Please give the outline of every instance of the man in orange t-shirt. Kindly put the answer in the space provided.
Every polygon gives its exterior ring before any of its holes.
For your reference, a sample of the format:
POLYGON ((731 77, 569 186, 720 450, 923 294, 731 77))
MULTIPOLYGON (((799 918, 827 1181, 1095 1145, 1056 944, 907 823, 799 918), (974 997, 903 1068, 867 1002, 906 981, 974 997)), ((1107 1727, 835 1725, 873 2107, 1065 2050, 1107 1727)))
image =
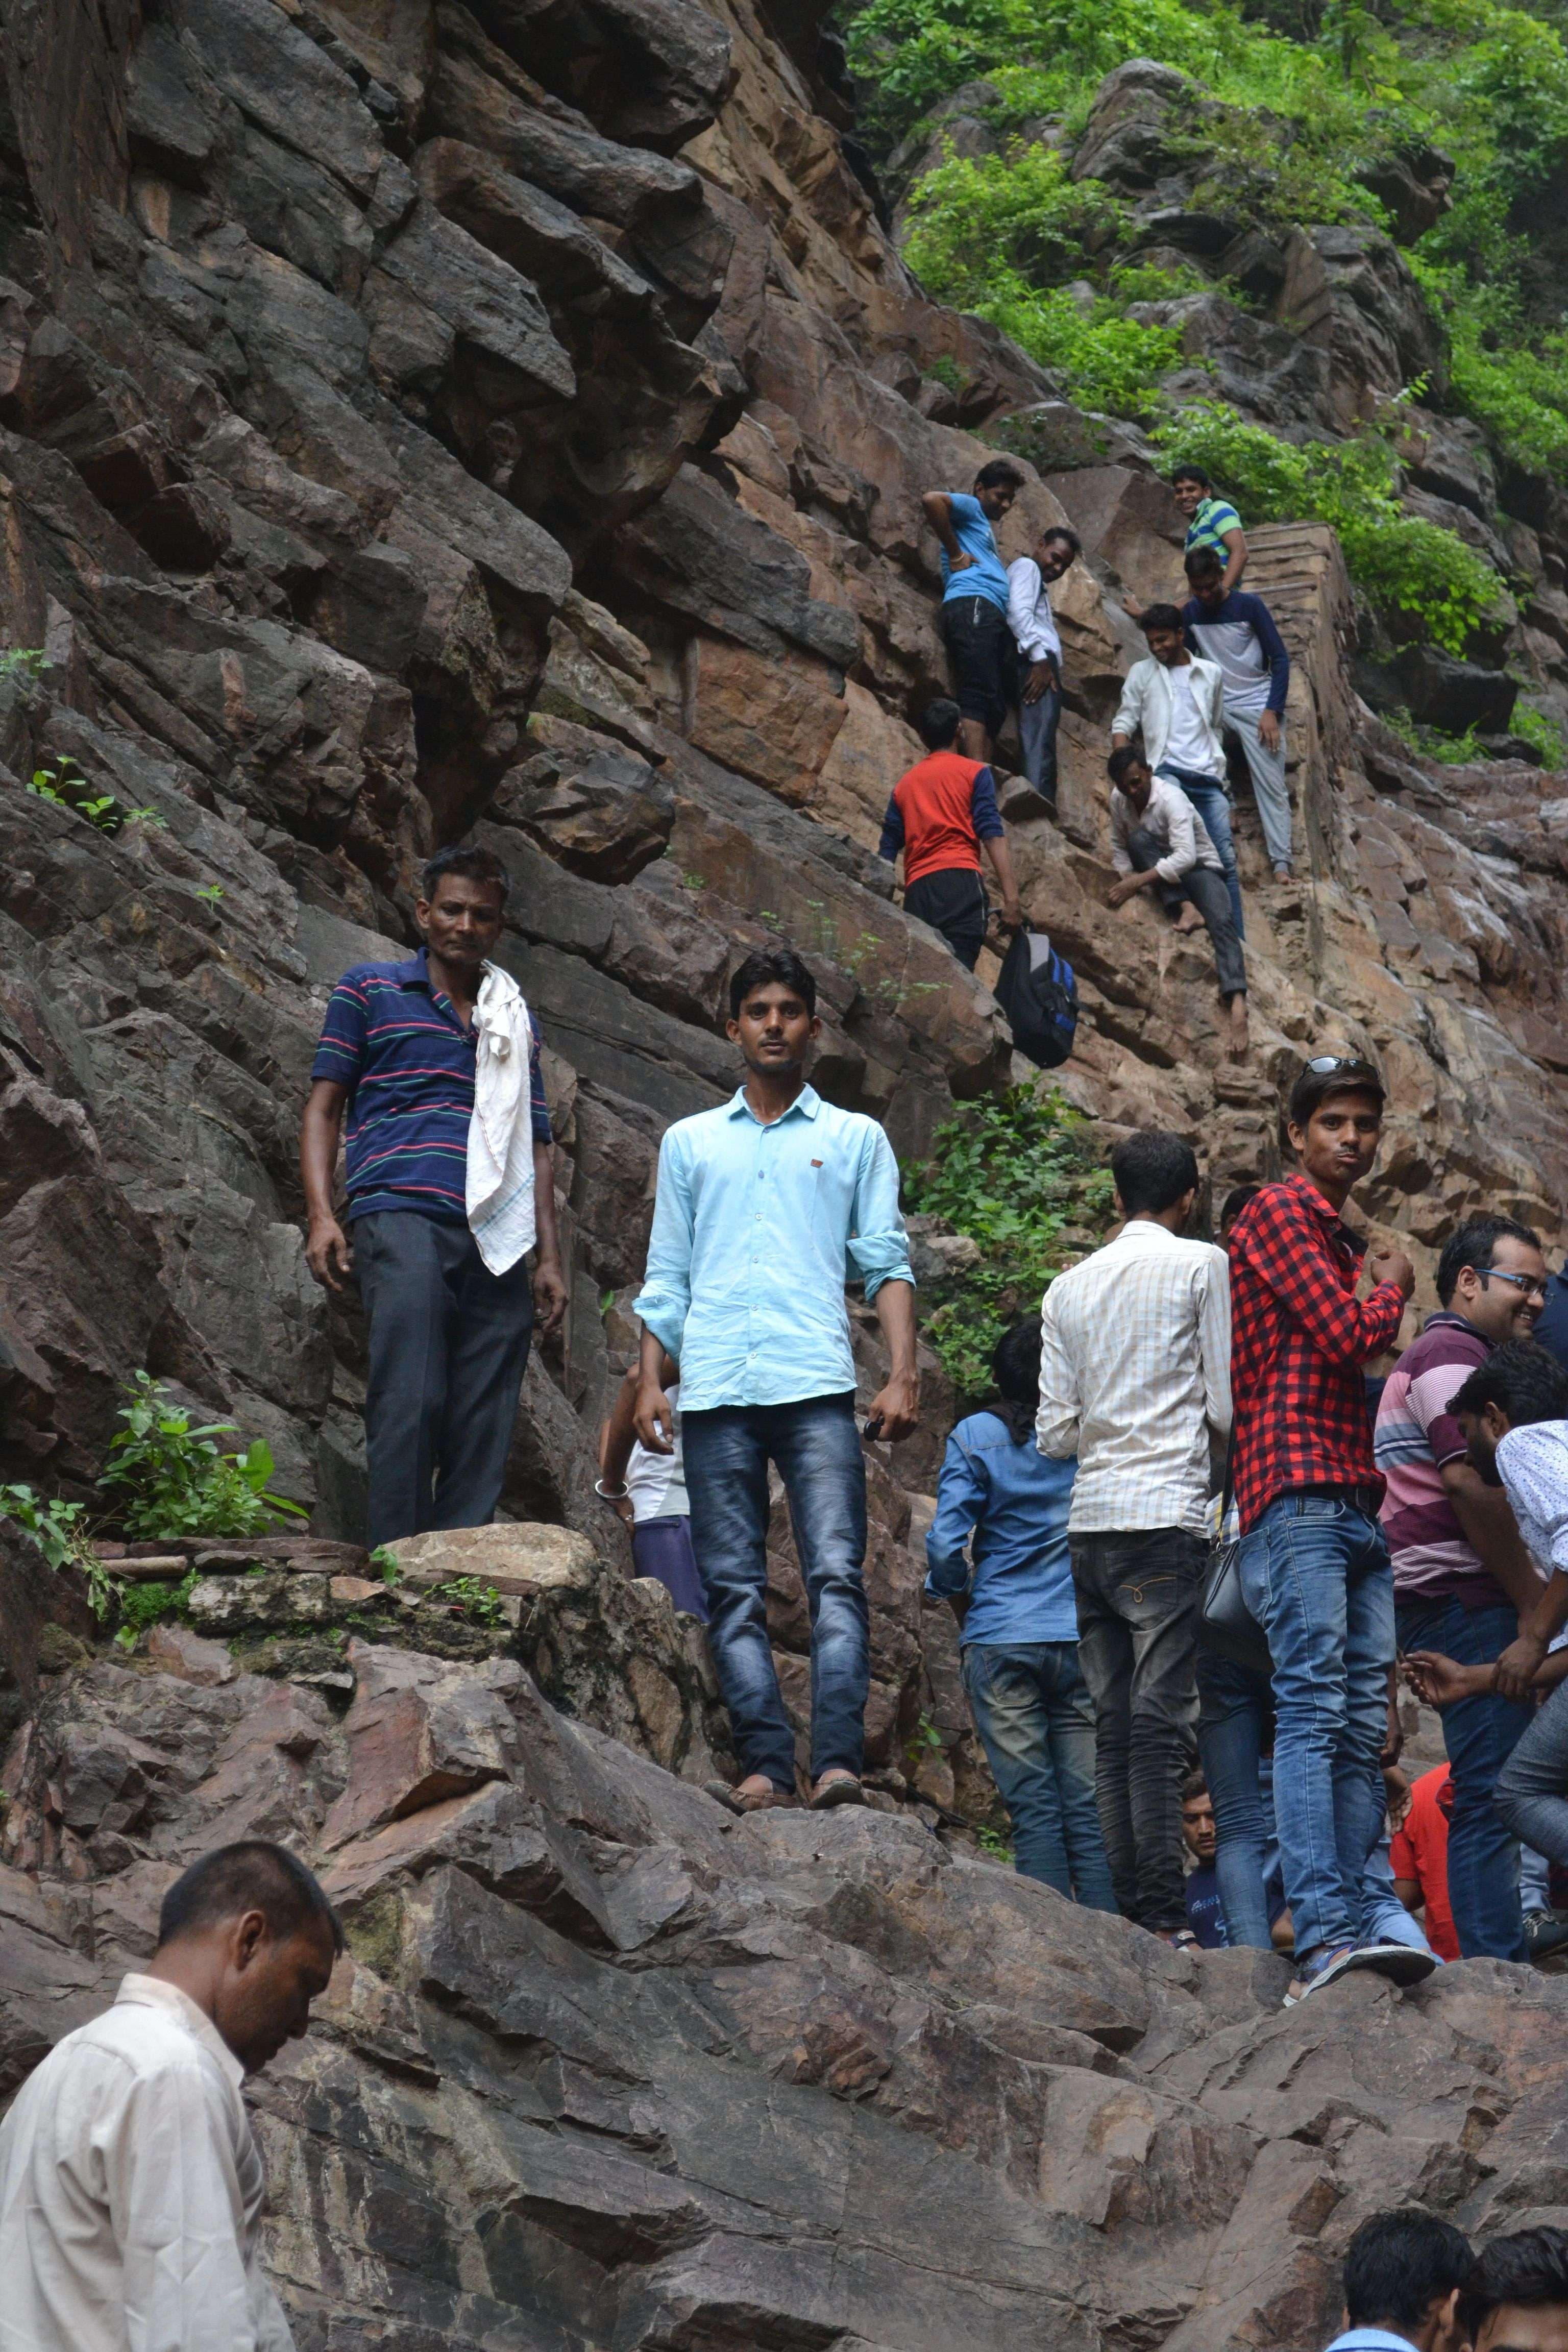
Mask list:
POLYGON ((954 747, 961 718, 958 704, 943 698, 928 706, 918 724, 929 755, 903 775, 893 790, 883 823, 879 854, 890 863, 904 852, 904 911, 939 929, 963 968, 973 971, 987 929, 991 908, 982 877, 981 845, 984 845, 1003 893, 1002 922, 1011 929, 1022 929, 1025 919, 990 766, 962 755, 954 747))
POLYGON ((1444 1763, 1425 1773, 1412 1785, 1408 1811, 1391 1842, 1390 1857, 1397 1895, 1412 1912, 1425 1906, 1425 1931, 1431 1948, 1443 1961, 1457 1961, 1461 1954, 1448 1899, 1447 1862, 1449 1818, 1452 1811, 1454 1790, 1450 1768, 1444 1763))

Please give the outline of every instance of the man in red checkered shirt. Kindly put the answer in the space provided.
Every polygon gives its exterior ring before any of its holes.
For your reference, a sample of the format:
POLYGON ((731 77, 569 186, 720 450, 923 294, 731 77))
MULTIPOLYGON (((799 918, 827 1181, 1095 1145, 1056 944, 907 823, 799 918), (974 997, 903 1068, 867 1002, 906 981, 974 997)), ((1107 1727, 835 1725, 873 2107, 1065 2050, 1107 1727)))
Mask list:
POLYGON ((1372 1968, 1405 1983, 1431 1970, 1431 1955, 1364 1938, 1362 1897, 1366 1860, 1381 1834, 1384 1801, 1379 1761, 1385 1743, 1395 1642, 1392 1566, 1377 1517, 1384 1483, 1375 1467, 1363 1367, 1394 1342, 1415 1278, 1409 1258, 1394 1248, 1370 1254, 1371 1294, 1355 1297, 1364 1244, 1341 1220, 1344 1202, 1377 1158, 1385 1097, 1382 1080, 1368 1063, 1326 1055, 1310 1062, 1291 1091, 1287 1122, 1299 1171, 1260 1190, 1238 1215, 1228 1238, 1232 1293, 1233 1481, 1241 1533, 1240 1574, 1247 1604, 1269 1638, 1277 1715, 1274 1790, 1286 1893, 1294 1922, 1298 1970, 1287 2005, 1354 1968, 1372 1968))

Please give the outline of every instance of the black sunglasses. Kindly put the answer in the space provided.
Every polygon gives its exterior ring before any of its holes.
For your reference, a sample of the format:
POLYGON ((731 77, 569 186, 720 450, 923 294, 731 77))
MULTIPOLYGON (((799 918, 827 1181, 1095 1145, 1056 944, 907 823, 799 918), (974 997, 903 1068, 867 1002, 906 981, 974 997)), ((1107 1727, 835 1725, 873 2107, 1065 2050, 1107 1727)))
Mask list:
POLYGON ((1310 1059, 1305 1066, 1306 1071, 1313 1075, 1327 1075, 1337 1072, 1354 1072, 1371 1078, 1380 1092, 1383 1083, 1370 1064, 1358 1057, 1344 1057, 1331 1055, 1321 1055, 1310 1059))

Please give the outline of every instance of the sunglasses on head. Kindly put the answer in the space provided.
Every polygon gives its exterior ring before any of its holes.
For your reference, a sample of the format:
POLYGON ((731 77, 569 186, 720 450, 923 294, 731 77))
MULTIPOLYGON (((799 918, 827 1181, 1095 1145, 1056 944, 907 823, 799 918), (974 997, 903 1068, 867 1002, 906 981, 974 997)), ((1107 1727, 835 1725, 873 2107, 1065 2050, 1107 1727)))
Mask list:
POLYGON ((1352 1072, 1367 1076, 1382 1090, 1382 1083, 1370 1064, 1358 1057, 1345 1057, 1331 1055, 1319 1055, 1309 1060, 1305 1066, 1306 1070, 1313 1075, 1327 1075, 1337 1072, 1352 1072))

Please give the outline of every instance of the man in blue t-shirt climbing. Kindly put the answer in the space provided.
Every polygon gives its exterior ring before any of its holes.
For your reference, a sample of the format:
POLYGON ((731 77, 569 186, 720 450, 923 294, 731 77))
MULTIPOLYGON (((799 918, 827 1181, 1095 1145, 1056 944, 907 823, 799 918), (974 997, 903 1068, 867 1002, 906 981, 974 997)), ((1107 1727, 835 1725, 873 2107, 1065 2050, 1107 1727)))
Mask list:
POLYGON ((986 763, 1015 693, 1016 657, 1008 619, 1009 582, 993 529, 1009 512, 1024 478, 1018 467, 1005 459, 994 459, 984 466, 975 477, 973 493, 932 491, 923 496, 923 509, 941 542, 943 591, 942 629, 953 667, 955 695, 962 716, 958 743, 964 757, 986 763))
POLYGON ((1226 563, 1219 550, 1202 544, 1187 553, 1184 567, 1192 593, 1181 611, 1185 638, 1191 650, 1219 667, 1223 680, 1222 717, 1225 729, 1239 738, 1247 760, 1270 861, 1277 880, 1291 877, 1291 814, 1287 782, 1283 719, 1290 677, 1289 656, 1269 609, 1260 597, 1226 585, 1226 563))

